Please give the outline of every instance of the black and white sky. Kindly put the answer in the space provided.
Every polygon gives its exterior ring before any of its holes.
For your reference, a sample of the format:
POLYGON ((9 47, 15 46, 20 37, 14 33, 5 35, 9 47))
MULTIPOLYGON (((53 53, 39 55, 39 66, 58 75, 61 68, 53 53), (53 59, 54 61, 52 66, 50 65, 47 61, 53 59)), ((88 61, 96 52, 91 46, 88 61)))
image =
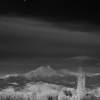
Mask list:
POLYGON ((95 57, 100 58, 100 24, 99 13, 99 9, 93 8, 88 2, 82 1, 78 2, 74 1, 67 1, 66 3, 63 1, 46 1, 42 0, 38 1, 32 0, 3 0, 1 1, 0 2, 0 59, 1 65, 0 70, 3 72, 8 69, 7 73, 8 72, 12 70, 13 71, 22 71, 23 69, 27 71, 28 70, 34 68, 24 65, 26 63, 31 66, 32 66, 37 62, 43 62, 41 61, 47 62, 51 60, 49 59, 55 59, 56 64, 57 63, 57 59, 66 59, 69 57, 84 56, 95 57))

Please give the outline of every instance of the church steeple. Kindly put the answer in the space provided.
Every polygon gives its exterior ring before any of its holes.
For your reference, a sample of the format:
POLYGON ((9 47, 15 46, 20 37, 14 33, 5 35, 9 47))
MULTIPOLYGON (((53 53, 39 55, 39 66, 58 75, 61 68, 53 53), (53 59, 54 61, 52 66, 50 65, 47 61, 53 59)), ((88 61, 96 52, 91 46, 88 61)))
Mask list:
POLYGON ((78 70, 79 74, 77 78, 77 94, 78 100, 79 100, 84 96, 85 88, 85 72, 83 72, 82 67, 78 67, 80 68, 78 70))

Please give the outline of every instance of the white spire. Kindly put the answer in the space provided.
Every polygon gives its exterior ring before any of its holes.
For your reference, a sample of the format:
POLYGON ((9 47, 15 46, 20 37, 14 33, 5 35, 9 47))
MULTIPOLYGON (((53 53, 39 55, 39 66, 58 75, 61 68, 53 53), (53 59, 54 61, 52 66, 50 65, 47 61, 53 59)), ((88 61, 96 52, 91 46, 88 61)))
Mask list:
POLYGON ((85 72, 83 72, 82 67, 79 67, 79 71, 78 69, 79 74, 77 80, 78 78, 77 83, 77 94, 78 100, 79 100, 84 96, 85 88, 85 72))

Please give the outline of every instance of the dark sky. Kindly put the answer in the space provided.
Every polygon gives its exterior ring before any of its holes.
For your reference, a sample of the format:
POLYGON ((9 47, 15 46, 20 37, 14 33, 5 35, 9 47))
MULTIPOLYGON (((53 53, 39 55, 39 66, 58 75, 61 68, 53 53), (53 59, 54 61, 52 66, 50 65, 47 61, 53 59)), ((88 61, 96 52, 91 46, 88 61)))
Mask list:
MULTIPOLYGON (((54 2, 56 1, 51 1, 45 0, 47 1, 39 0, 41 1, 30 0, 26 0, 26 2, 23 1, 25 0, 3 0, 1 1, 0 2, 0 61, 2 62, 11 60, 9 61, 20 61, 19 59, 26 61, 32 59, 30 60, 37 58, 41 59, 43 58, 47 59, 48 58, 55 58, 59 59, 63 58, 65 59, 69 57, 78 56, 89 56, 96 57, 100 58, 100 34, 99 36, 100 28, 99 9, 94 7, 87 2, 82 1, 78 2, 74 1, 67 1, 65 4, 64 1, 60 1, 54 2)), ((1 70, 5 70, 7 68, 2 68, 1 66, 1 70)), ((6 67, 8 68, 12 68, 14 67, 6 67)))

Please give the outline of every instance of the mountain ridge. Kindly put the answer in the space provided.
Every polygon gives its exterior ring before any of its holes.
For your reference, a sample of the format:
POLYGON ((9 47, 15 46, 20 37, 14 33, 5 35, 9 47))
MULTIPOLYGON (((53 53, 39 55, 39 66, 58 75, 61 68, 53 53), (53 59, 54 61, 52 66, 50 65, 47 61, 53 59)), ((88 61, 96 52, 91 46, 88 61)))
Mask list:
MULTIPOLYGON (((40 76, 43 77, 41 76, 45 77, 60 76, 64 77, 63 76, 68 74, 70 75, 74 75, 77 76, 78 74, 78 72, 76 71, 72 71, 67 68, 68 65, 71 64, 78 64, 79 65, 77 69, 80 67, 84 67, 80 65, 83 63, 86 64, 84 63, 88 64, 93 63, 91 64, 95 63, 95 65, 99 65, 100 64, 100 60, 98 58, 86 56, 75 56, 77 57, 73 57, 67 58, 64 62, 66 61, 68 64, 67 66, 66 64, 66 68, 56 69, 53 68, 52 65, 41 65, 39 66, 35 69, 26 73, 20 74, 8 74, 1 77, 0 78, 4 78, 12 76, 15 76, 22 75, 26 77, 30 77, 35 76, 36 77, 40 76)), ((88 72, 87 75, 92 76, 94 75, 95 76, 100 74, 100 73, 94 73, 88 72)))
MULTIPOLYGON (((50 83, 58 84, 62 84, 66 86, 68 86, 75 87, 77 82, 77 77, 80 73, 77 71, 72 71, 66 68, 65 69, 61 68, 63 69, 54 69, 52 66, 48 65, 42 66, 44 65, 40 65, 40 66, 33 70, 26 73, 20 74, 9 74, 4 76, 0 78, 0 88, 4 87, 2 88, 4 88, 8 86, 21 87, 25 86, 25 84, 32 82, 41 82, 39 81, 43 82, 50 83)), ((100 73, 87 73, 86 71, 86 78, 89 84, 91 84, 92 81, 93 85, 95 84, 95 79, 97 83, 98 81, 98 85, 100 83, 99 81, 100 77, 100 73)), ((88 60, 93 58, 84 57, 82 58, 81 59, 81 60, 88 59, 88 60)), ((81 58, 79 57, 75 58, 71 58, 77 60, 81 58)))

